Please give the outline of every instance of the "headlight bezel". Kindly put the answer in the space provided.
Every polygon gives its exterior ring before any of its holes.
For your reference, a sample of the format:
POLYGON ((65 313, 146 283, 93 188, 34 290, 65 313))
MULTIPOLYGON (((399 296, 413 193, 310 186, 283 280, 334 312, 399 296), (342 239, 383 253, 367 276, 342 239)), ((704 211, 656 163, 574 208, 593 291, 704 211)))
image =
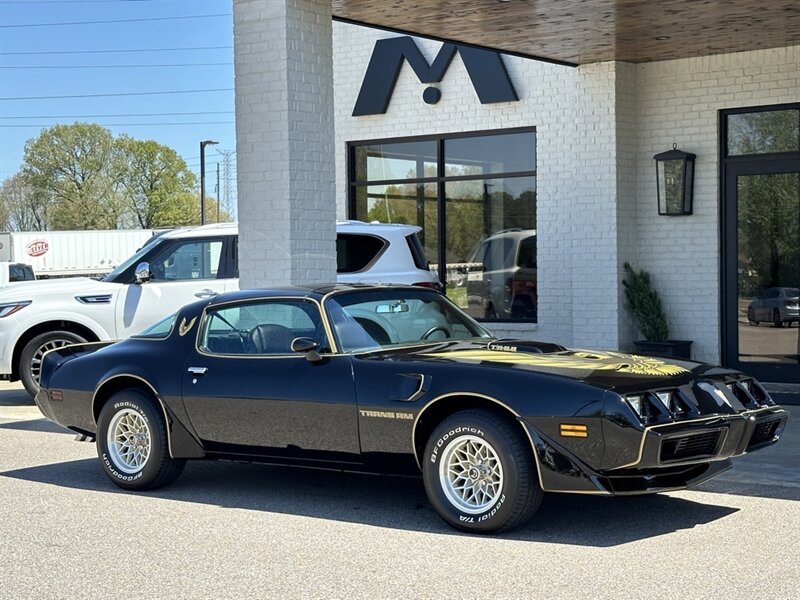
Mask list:
POLYGON ((8 302, 0 303, 0 318, 4 318, 14 314, 33 303, 31 300, 26 300, 24 301, 12 302, 8 302))

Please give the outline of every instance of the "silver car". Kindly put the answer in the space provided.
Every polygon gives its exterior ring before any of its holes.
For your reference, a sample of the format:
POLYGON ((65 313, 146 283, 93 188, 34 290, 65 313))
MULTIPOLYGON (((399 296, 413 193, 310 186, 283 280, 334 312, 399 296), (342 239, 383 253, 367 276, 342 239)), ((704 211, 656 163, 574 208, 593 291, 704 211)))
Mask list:
POLYGON ((773 287, 764 291, 760 297, 749 304, 747 311, 747 317, 750 324, 757 325, 761 322, 771 322, 776 327, 782 327, 784 323, 789 325, 793 322, 800 322, 800 289, 788 287, 773 287))

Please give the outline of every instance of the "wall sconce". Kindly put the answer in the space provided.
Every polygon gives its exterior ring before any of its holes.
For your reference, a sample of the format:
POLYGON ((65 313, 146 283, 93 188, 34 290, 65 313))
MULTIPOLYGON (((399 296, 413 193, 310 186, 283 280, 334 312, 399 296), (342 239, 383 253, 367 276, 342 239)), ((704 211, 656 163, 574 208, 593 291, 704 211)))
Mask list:
POLYGON ((674 149, 654 155, 656 165, 658 204, 658 215, 691 215, 693 207, 693 196, 694 162, 697 155, 677 149, 676 144, 672 144, 674 149))

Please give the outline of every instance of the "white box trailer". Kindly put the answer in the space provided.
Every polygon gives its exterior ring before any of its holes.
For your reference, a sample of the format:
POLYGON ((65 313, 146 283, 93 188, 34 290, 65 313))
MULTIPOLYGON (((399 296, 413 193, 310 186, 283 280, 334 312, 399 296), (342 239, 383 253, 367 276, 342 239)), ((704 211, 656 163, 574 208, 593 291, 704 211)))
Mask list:
POLYGON ((38 278, 74 276, 96 276, 106 274, 129 257, 149 239, 156 232, 148 229, 128 230, 53 231, 35 232, 0 232, 0 261, 30 264, 38 278))

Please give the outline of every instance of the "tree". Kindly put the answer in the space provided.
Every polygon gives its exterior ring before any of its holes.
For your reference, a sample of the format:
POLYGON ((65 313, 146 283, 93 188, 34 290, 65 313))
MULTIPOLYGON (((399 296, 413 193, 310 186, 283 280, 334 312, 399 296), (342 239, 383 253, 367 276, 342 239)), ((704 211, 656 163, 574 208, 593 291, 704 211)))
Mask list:
POLYGON ((151 140, 143 141, 124 135, 116 139, 117 157, 115 178, 119 185, 127 208, 131 212, 138 227, 151 228, 178 225, 187 225, 199 222, 199 206, 195 209, 191 196, 197 179, 188 168, 184 160, 171 148, 151 140))
POLYGON ((52 199, 46 192, 34 190, 24 173, 18 173, 5 180, 0 188, 0 224, 5 229, 20 231, 43 231, 49 229, 49 214, 53 204, 52 199))
POLYGON ((31 186, 38 192, 47 193, 54 201, 52 212, 52 226, 56 229, 113 229, 118 227, 124 206, 116 192, 115 183, 112 176, 115 166, 116 156, 114 139, 110 131, 98 125, 77 122, 70 125, 57 125, 43 130, 37 138, 28 141, 25 146, 23 171, 31 186))

